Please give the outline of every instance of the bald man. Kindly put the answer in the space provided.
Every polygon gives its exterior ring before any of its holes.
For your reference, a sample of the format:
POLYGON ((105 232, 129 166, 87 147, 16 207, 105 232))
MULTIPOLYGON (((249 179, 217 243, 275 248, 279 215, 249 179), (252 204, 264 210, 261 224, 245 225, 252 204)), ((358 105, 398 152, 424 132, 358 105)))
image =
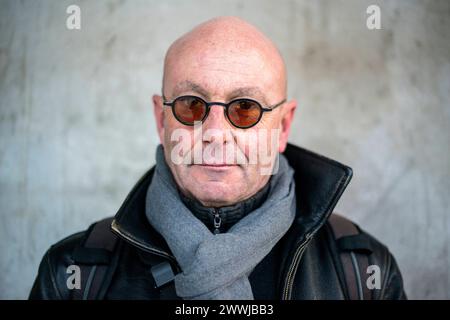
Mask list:
POLYGON ((335 161, 287 143, 297 103, 287 98, 286 66, 276 46, 254 26, 236 17, 219 17, 199 25, 175 41, 166 53, 161 95, 153 95, 154 112, 160 143, 156 150, 156 163, 133 188, 115 216, 95 223, 87 231, 75 234, 53 245, 44 256, 29 298, 36 299, 200 299, 206 300, 298 299, 405 299, 401 275, 395 260, 386 247, 348 220, 331 212, 353 176, 350 168, 335 161))

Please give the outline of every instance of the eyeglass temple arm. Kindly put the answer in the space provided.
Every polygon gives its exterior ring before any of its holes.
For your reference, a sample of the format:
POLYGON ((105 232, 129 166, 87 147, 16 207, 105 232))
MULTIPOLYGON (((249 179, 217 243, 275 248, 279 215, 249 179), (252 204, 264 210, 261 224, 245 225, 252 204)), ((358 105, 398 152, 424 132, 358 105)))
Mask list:
POLYGON ((164 94, 161 95, 163 101, 163 105, 167 105, 171 106, 173 104, 173 100, 172 102, 168 102, 164 94))
POLYGON ((283 99, 282 101, 272 106, 266 108, 262 108, 262 110, 267 111, 271 111, 275 109, 280 106, 286 102, 286 99, 283 99))

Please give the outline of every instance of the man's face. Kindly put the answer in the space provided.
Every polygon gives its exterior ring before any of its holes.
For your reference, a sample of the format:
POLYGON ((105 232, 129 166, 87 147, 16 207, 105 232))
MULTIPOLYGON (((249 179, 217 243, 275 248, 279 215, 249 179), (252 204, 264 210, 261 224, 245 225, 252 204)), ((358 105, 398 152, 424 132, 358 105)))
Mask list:
MULTIPOLYGON (((180 189, 184 194, 200 201, 203 205, 217 207, 233 204, 248 198, 261 189, 267 182, 270 177, 268 173, 278 153, 284 151, 287 141, 287 137, 295 106, 295 101, 286 103, 270 112, 264 112, 260 121, 253 128, 241 129, 233 126, 225 116, 223 106, 212 105, 208 116, 201 125, 201 130, 181 123, 174 117, 171 108, 162 104, 162 96, 153 96, 160 140, 164 147, 166 160, 180 189), (174 157, 190 159, 181 165, 174 157), (197 162, 192 158, 197 154, 197 162)), ((179 96, 188 95, 198 96, 207 101, 222 102, 226 103, 237 98, 250 98, 257 101, 264 107, 271 106, 285 99, 284 72, 274 65, 270 50, 255 48, 248 46, 241 48, 225 43, 207 43, 193 41, 183 44, 172 52, 170 57, 166 60, 164 80, 164 94, 167 101, 172 101, 179 96)))

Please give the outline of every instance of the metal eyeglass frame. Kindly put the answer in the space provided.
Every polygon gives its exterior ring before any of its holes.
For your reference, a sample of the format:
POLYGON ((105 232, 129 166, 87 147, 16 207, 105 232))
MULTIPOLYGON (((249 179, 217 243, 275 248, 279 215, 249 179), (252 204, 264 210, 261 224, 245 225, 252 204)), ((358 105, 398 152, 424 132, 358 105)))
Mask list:
POLYGON ((264 112, 269 112, 275 109, 285 103, 287 99, 284 99, 280 102, 274 105, 265 108, 257 101, 252 99, 246 98, 242 98, 234 99, 227 103, 217 102, 208 102, 201 98, 197 96, 191 95, 186 95, 180 96, 176 98, 171 102, 166 101, 165 95, 162 95, 163 99, 163 105, 171 107, 174 117, 181 123, 188 126, 192 126, 195 124, 187 123, 178 118, 174 110, 174 106, 177 100, 184 98, 193 98, 197 99, 201 101, 205 104, 206 108, 205 114, 201 120, 198 121, 203 122, 207 117, 209 115, 210 107, 214 105, 224 106, 224 113, 229 122, 234 126, 238 128, 245 129, 251 128, 257 124, 261 119, 264 112), (239 126, 233 123, 229 116, 229 107, 234 103, 240 101, 247 101, 255 103, 260 109, 260 113, 258 118, 255 123, 249 126, 239 126))

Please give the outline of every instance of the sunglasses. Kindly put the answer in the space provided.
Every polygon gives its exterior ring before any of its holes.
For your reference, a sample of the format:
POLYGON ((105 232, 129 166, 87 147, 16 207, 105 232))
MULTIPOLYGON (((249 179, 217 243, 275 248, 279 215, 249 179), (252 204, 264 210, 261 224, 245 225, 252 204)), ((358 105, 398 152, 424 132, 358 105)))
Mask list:
POLYGON ((223 106, 226 117, 232 125, 238 128, 246 129, 255 126, 260 120, 264 112, 270 112, 287 101, 285 99, 275 105, 264 108, 260 103, 254 100, 245 98, 241 98, 233 100, 228 103, 214 102, 207 102, 200 97, 189 95, 178 97, 171 102, 164 101, 163 104, 171 107, 174 117, 184 125, 193 126, 196 121, 204 122, 207 117, 212 105, 216 105, 223 106))

